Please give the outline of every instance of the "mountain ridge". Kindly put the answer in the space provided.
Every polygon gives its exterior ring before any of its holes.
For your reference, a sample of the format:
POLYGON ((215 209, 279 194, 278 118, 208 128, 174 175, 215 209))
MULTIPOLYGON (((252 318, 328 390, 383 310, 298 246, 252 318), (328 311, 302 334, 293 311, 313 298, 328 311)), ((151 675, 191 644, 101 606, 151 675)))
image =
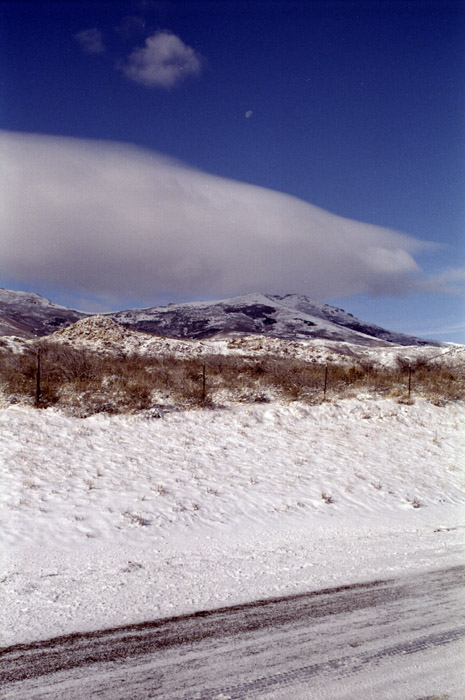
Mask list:
MULTIPOLYGON (((387 330, 372 323, 364 322, 342 309, 312 300, 304 295, 288 294, 283 296, 259 293, 253 293, 216 301, 197 301, 114 311, 103 314, 130 329, 167 337, 199 339, 236 335, 256 335, 293 340, 305 340, 320 339, 349 342, 360 345, 425 345, 442 346, 441 341, 427 340, 387 330)), ((91 317, 95 314, 65 307, 34 293, 0 289, 0 335, 14 335, 27 339, 47 336, 72 324, 81 319, 91 317)))

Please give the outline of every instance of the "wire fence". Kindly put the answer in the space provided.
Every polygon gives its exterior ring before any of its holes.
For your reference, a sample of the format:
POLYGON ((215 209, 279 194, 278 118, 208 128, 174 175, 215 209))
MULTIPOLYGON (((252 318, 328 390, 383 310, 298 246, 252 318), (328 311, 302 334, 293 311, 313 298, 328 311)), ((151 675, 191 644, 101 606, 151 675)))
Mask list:
POLYGON ((25 400, 38 407, 54 405, 61 406, 86 405, 94 412, 101 410, 109 411, 140 410, 164 401, 180 405, 209 405, 232 401, 261 402, 275 399, 298 400, 314 403, 357 395, 386 396, 408 402, 415 396, 423 396, 433 401, 458 400, 465 398, 464 366, 462 362, 444 363, 442 357, 465 350, 455 348, 428 358, 419 357, 415 360, 399 357, 395 366, 388 368, 366 362, 340 363, 321 363, 280 356, 213 355, 201 358, 151 357, 136 356, 124 357, 104 356, 76 349, 44 346, 28 356, 11 356, 0 364, 0 379, 4 392, 15 400, 25 400))
POLYGON ((65 410, 75 410, 83 416, 102 411, 111 412, 138 411, 161 405, 169 405, 181 407, 219 405, 230 402, 263 402, 278 400, 318 403, 354 396, 389 397, 406 403, 420 396, 437 403, 465 399, 465 378, 464 347, 453 347, 429 357, 420 355, 413 359, 406 354, 399 355, 389 368, 372 361, 346 357, 340 362, 331 363, 267 353, 259 355, 245 354, 211 354, 207 356, 191 357, 99 354, 94 351, 43 341, 22 354, 2 351, 0 355, 0 387, 8 402, 22 402, 39 407, 56 406, 65 410))

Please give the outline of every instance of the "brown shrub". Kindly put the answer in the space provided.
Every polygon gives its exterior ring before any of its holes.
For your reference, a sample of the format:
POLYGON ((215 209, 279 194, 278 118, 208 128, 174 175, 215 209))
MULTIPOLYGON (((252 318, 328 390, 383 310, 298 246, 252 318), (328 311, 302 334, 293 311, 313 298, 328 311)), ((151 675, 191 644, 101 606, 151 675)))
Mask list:
POLYGON ((0 358, 0 378, 4 391, 8 396, 15 397, 21 397, 29 395, 33 398, 35 387, 35 382, 37 361, 35 353, 30 352, 19 355, 6 350, 1 353, 0 358))
MULTIPOLYGON (((41 359, 40 406, 55 405, 83 416, 102 411, 115 412, 147 410, 161 402, 184 406, 206 406, 227 400, 242 401, 264 401, 275 398, 291 401, 298 400, 313 403, 322 401, 326 369, 324 365, 288 357, 268 355, 259 359, 245 355, 214 355, 197 359, 169 357, 153 358, 136 354, 127 356, 102 354, 79 348, 40 341, 32 345, 23 354, 15 354, 4 348, 0 348, 0 383, 5 394, 12 400, 24 400, 32 404, 35 400, 37 351, 40 347, 41 359), (203 384, 203 368, 205 364, 205 391, 203 384)), ((403 400, 408 398, 408 368, 378 369, 369 364, 348 366, 330 365, 327 371, 327 398, 342 398, 362 392, 395 397, 403 400)), ((437 403, 465 398, 464 375, 434 365, 420 364, 411 375, 411 393, 437 403)))

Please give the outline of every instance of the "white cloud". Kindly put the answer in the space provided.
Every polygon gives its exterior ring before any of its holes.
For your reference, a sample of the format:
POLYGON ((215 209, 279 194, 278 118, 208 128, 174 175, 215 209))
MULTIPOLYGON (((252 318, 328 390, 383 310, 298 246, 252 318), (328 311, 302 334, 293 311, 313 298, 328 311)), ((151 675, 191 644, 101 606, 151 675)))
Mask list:
POLYGON ((82 30, 73 36, 77 40, 81 47, 86 53, 93 54, 103 53, 105 50, 103 42, 102 33, 96 28, 90 28, 92 29, 82 30))
POLYGON ((147 87, 153 87, 170 88, 190 76, 200 74, 202 67, 202 57, 188 46, 176 35, 168 31, 159 31, 146 39, 144 47, 137 48, 131 53, 126 62, 119 66, 124 75, 131 80, 147 87))
POLYGON ((448 289, 452 288, 455 289, 457 284, 457 288, 459 291, 463 291, 463 287, 465 283, 465 267, 459 267, 457 268, 448 268, 443 271, 433 278, 433 281, 440 285, 447 287, 448 289))
POLYGON ((72 293, 116 301, 120 299, 146 299, 148 305, 158 298, 222 297, 254 291, 282 294, 296 292, 323 299, 358 293, 375 294, 396 294, 419 286, 423 276, 412 254, 428 245, 398 232, 339 217, 288 195, 201 172, 155 153, 120 144, 0 132, 0 194, 0 225, 2 232, 0 273, 5 280, 64 289, 72 293))
POLYGON ((465 297, 465 267, 459 267, 457 268, 446 268, 441 272, 431 275, 426 279, 418 282, 418 290, 429 293, 439 293, 465 297))

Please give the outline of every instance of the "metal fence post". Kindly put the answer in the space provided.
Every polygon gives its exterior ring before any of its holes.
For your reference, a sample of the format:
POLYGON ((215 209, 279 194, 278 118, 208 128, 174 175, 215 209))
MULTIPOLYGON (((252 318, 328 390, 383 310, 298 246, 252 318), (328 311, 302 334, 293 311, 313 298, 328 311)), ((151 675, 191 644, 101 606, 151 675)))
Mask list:
POLYGON ((40 402, 40 398, 41 388, 40 384, 41 378, 40 374, 41 372, 41 352, 39 347, 37 354, 37 358, 36 379, 36 386, 35 401, 35 405, 38 406, 40 402))

